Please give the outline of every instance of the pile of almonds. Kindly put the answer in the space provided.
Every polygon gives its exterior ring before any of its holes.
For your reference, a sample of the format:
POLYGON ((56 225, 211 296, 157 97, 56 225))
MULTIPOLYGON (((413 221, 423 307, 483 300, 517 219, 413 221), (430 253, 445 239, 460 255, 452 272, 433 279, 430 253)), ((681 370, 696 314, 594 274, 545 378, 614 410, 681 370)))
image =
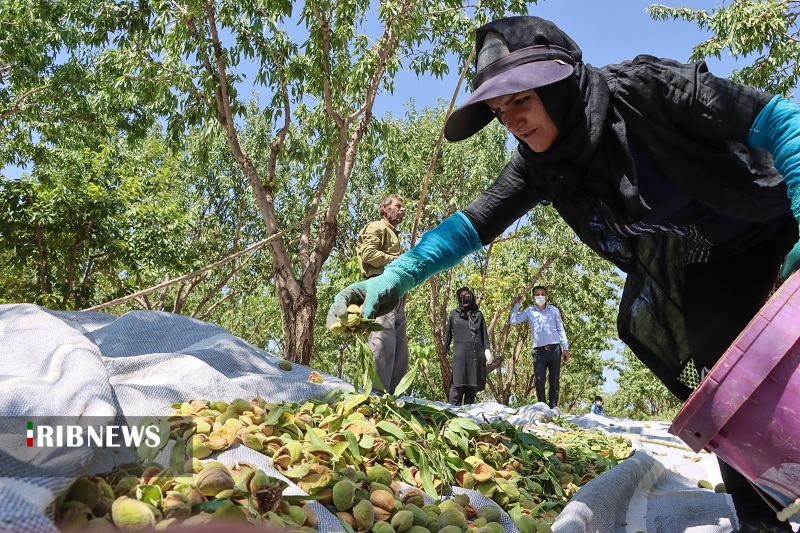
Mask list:
POLYGON ((204 462, 190 458, 181 468, 165 467, 155 462, 122 464, 106 476, 85 476, 78 479, 56 500, 56 525, 63 531, 128 531, 149 528, 166 529, 178 524, 189 526, 215 521, 267 524, 277 527, 290 527, 297 531, 316 531, 316 515, 307 503, 283 498, 282 493, 287 484, 246 463, 238 463, 231 469, 215 461, 204 462))
POLYGON ((283 527, 296 531, 317 531, 319 521, 308 502, 316 500, 337 516, 344 531, 362 533, 501 533, 501 508, 523 533, 544 533, 579 487, 629 455, 629 444, 620 437, 596 435, 567 447, 563 438, 551 443, 547 435, 534 435, 503 421, 479 424, 429 404, 406 403, 391 396, 374 397, 363 394, 335 392, 324 399, 298 403, 272 403, 258 397, 250 401, 238 398, 228 402, 196 400, 174 405, 174 412, 163 420, 173 442, 168 466, 153 462, 157 450, 145 450, 142 463, 121 465, 110 473, 80 478, 56 501, 56 523, 60 529, 125 530, 154 526, 159 530, 185 524, 234 520, 283 527), (252 464, 238 463, 229 468, 209 456, 233 446, 246 446, 271 458, 273 466, 309 496, 284 496, 285 482, 269 476, 252 464), (445 496, 454 485, 479 492, 494 503, 475 509, 465 495, 445 496))
POLYGON ((497 505, 487 504, 476 510, 470 503, 469 497, 463 493, 452 498, 440 498, 427 505, 422 490, 411 488, 401 493, 399 483, 392 480, 391 473, 384 467, 375 464, 364 473, 349 466, 338 473, 338 478, 327 497, 321 500, 340 520, 354 531, 371 531, 375 533, 458 533, 464 531, 477 531, 484 527, 483 533, 504 533, 504 527, 500 525, 501 513, 497 505))

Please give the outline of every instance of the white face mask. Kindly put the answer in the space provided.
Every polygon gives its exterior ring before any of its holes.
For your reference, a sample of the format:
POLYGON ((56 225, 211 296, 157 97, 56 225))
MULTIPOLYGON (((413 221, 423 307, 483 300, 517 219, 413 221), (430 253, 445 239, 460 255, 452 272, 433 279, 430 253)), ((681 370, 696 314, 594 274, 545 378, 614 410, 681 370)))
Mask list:
POLYGON ((534 296, 534 300, 537 306, 541 306, 545 305, 546 301, 546 296, 542 295, 534 296))

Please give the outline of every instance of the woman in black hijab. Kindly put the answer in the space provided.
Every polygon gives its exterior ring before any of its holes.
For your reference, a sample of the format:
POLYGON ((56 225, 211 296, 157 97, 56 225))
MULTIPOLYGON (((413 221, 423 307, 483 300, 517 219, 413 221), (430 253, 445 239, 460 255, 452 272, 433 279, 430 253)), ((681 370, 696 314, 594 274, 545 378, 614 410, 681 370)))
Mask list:
MULTIPOLYGON (((459 264, 462 258, 486 246, 538 204, 551 204, 584 244, 627 274, 617 321, 619 338, 679 398, 684 401, 758 312, 777 281, 800 269, 800 106, 780 96, 712 75, 704 63, 687 64, 647 55, 599 68, 584 62, 578 45, 551 21, 532 16, 497 19, 477 29, 473 93, 448 117, 443 133, 450 142, 471 137, 496 118, 518 142, 518 148, 492 185, 469 205, 426 232, 418 244, 388 265, 382 275, 352 285, 337 294, 330 312, 332 318, 346 316, 348 304, 363 304, 363 315, 370 318, 434 274, 459 264)), ((741 474, 721 460, 720 469, 742 532, 791 531, 741 474)), ((758 453, 741 446, 740 454, 758 453)))
POLYGON ((483 316, 476 303, 472 291, 467 287, 462 287, 456 291, 459 305, 450 312, 445 342, 445 351, 449 354, 451 343, 454 344, 452 356, 452 377, 449 392, 449 402, 454 405, 473 404, 478 392, 485 388, 486 368, 491 359, 487 327, 483 316))

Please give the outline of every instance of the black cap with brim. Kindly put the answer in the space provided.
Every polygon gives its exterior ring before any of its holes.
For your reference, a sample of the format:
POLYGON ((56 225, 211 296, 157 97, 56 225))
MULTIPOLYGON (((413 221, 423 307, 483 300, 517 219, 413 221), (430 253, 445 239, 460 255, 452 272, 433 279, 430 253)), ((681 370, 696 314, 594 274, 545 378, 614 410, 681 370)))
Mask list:
POLYGON ((500 59, 480 70, 473 81, 475 88, 473 93, 457 110, 452 113, 445 124, 444 133, 447 140, 452 142, 464 140, 475 134, 488 124, 495 116, 489 109, 484 102, 489 99, 534 89, 560 81, 570 76, 574 69, 572 56, 564 49, 554 46, 544 46, 540 45, 516 51, 500 59))

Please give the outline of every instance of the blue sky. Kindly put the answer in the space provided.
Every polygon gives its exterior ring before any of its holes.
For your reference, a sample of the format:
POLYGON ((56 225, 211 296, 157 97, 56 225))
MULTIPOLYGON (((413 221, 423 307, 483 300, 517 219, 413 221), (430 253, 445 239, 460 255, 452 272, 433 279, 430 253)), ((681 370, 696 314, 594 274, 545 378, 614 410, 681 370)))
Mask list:
MULTIPOLYGON (((582 50, 585 62, 597 66, 621 62, 643 53, 688 62, 693 46, 707 39, 711 34, 699 29, 695 24, 682 21, 653 21, 644 9, 654 3, 640 0, 544 0, 530 7, 529 14, 539 16, 551 20, 572 37, 582 50)), ((410 72, 398 78, 394 95, 383 95, 376 103, 375 115, 379 116, 388 109, 396 116, 402 115, 404 102, 412 98, 417 108, 435 106, 439 99, 449 102, 455 89, 460 73, 457 65, 451 65, 451 74, 442 80, 432 79, 418 80, 410 72)), ((721 60, 711 59, 707 62, 712 73, 726 78, 738 63, 729 56, 724 56, 721 60)), ((710 11, 722 2, 708 0, 679 2, 667 0, 663 4, 675 7, 682 6, 710 11)), ((463 86, 457 102, 463 101, 467 94, 463 86)))

